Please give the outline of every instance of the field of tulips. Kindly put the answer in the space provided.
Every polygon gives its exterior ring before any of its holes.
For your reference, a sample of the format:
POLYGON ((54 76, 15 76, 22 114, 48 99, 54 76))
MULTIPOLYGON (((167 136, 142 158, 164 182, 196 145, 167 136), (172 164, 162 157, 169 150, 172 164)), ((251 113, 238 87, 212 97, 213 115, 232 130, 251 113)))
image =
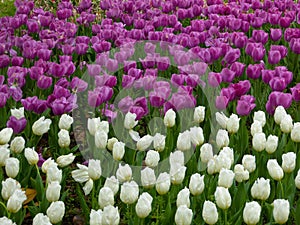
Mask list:
POLYGON ((15 0, 15 16, 0 17, 0 225, 24 224, 43 225, 59 224, 90 225, 140 224, 185 225, 213 224, 228 225, 281 224, 300 225, 300 2, 289 0, 163 0, 73 0, 49 1, 15 0))

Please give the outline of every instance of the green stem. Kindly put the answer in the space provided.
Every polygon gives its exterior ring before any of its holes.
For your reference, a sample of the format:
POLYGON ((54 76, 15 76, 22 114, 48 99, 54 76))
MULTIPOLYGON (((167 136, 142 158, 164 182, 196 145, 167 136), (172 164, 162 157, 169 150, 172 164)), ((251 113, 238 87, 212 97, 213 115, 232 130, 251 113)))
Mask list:
POLYGON ((7 216, 9 219, 10 217, 10 213, 7 208, 5 204, 4 203, 0 201, 0 205, 6 210, 7 216))
POLYGON ((224 217, 225 223, 223 224, 227 225, 227 210, 224 211, 225 215, 224 214, 225 219, 224 217))
POLYGON ((284 198, 284 191, 283 186, 281 180, 279 182, 281 190, 282 198, 284 198))

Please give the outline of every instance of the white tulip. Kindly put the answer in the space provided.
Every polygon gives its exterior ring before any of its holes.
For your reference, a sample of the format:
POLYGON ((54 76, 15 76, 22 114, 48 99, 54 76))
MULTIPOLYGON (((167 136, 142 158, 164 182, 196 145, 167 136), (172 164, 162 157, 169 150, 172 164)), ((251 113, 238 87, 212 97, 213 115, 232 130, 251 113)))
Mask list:
POLYGON ((270 175, 274 180, 279 181, 283 178, 284 174, 283 170, 278 163, 276 159, 269 159, 267 163, 267 168, 270 175))
POLYGON ((97 118, 91 118, 93 119, 88 118, 88 123, 87 125, 89 133, 90 133, 93 137, 98 129, 99 131, 100 123, 101 122, 99 117, 97 118))
POLYGON ((108 121, 101 121, 99 125, 99 130, 101 130, 107 133, 108 135, 109 131, 109 125, 108 121))
POLYGON ((210 175, 217 173, 217 168, 218 170, 217 165, 217 156, 216 154, 213 158, 208 161, 207 166, 207 173, 210 175))
POLYGON ((74 153, 70 153, 67 155, 62 155, 57 158, 56 161, 59 167, 65 167, 69 165, 74 161, 75 157, 73 154, 74 153))
POLYGON ((184 153, 181 151, 174 151, 176 152, 171 152, 169 157, 169 161, 171 166, 174 165, 178 164, 179 165, 183 166, 184 164, 184 153))
POLYGON ((177 198, 176 203, 177 207, 181 206, 182 205, 186 205, 189 209, 190 205, 190 201, 189 196, 190 198, 190 192, 188 188, 186 186, 185 188, 179 191, 177 195, 177 198))
POLYGON ((74 170, 72 171, 71 174, 73 178, 76 182, 83 183, 89 180, 90 179, 88 171, 88 167, 84 165, 78 164, 77 163, 77 167, 80 169, 74 170))
POLYGON ((220 171, 218 179, 218 186, 221 186, 226 188, 230 188, 232 186, 233 180, 235 176, 235 173, 231 170, 222 168, 220 171))
POLYGON ((278 137, 274 135, 269 135, 266 142, 266 148, 265 148, 267 153, 271 154, 275 152, 277 148, 278 144, 278 137))
POLYGON ((254 120, 254 121, 251 125, 250 131, 252 136, 253 136, 257 133, 263 133, 263 127, 260 121, 256 120, 254 120))
POLYGON ((291 137, 292 141, 296 142, 300 142, 300 122, 296 122, 295 124, 294 122, 293 128, 291 132, 291 137))
POLYGON ((54 181, 58 181, 60 183, 62 179, 62 170, 58 169, 57 165, 52 165, 54 166, 49 167, 47 173, 47 183, 53 182, 54 181))
POLYGON ((288 221, 290 210, 290 205, 288 200, 282 199, 275 199, 273 203, 274 208, 273 209, 273 216, 276 223, 280 224, 284 224, 288 221))
POLYGON ((100 130, 100 129, 96 131, 95 136, 95 146, 100 149, 105 149, 107 144, 108 136, 106 132, 102 130, 100 130))
POLYGON ((255 156, 251 155, 244 155, 242 161, 242 165, 243 165, 245 169, 249 171, 249 173, 253 173, 251 172, 255 171, 256 167, 256 161, 255 156))
POLYGON ((270 194, 271 189, 270 184, 270 179, 258 178, 254 183, 251 189, 251 196, 255 199, 263 200, 264 201, 268 199, 270 194))
POLYGON ((137 201, 139 194, 139 188, 136 182, 134 181, 130 181, 132 182, 126 182, 121 185, 120 198, 123 203, 128 204, 132 204, 137 201))
POLYGON ((125 115, 124 126, 125 128, 129 130, 133 129, 138 123, 138 121, 136 121, 136 119, 137 115, 133 113, 129 112, 125 115))
POLYGON ((101 209, 97 210, 97 211, 93 209, 92 208, 90 215, 90 225, 102 225, 102 219, 103 213, 101 209))
POLYGON ((160 152, 164 150, 165 148, 165 142, 166 136, 163 135, 159 133, 156 133, 153 138, 153 146, 156 151, 160 152))
POLYGON ((219 156, 225 155, 226 156, 230 159, 230 165, 233 165, 234 161, 234 152, 232 148, 228 147, 223 147, 223 149, 219 152, 219 156))
POLYGON ((263 151, 266 147, 266 137, 264 133, 255 133, 253 137, 252 142, 253 149, 259 152, 263 151))
POLYGON ((173 109, 169 109, 165 114, 164 119, 164 123, 166 127, 172 127, 174 126, 176 121, 175 122, 176 118, 176 114, 173 109))
POLYGON ((289 152, 282 155, 282 167, 283 171, 287 173, 291 173, 295 169, 296 165, 296 154, 293 152, 289 152))
POLYGON ((293 128, 293 120, 291 116, 292 115, 287 114, 282 120, 280 124, 280 128, 283 133, 290 133, 293 128))
POLYGON ((136 142, 140 140, 141 139, 139 133, 138 132, 133 130, 129 130, 129 134, 133 141, 134 140, 136 142))
POLYGON ((216 116, 216 120, 221 127, 222 129, 226 129, 227 127, 227 123, 229 119, 223 112, 220 113, 218 112, 214 115, 216 116))
POLYGON ((176 225, 190 225, 192 221, 193 215, 193 213, 191 209, 189 209, 186 205, 182 205, 178 207, 176 212, 175 215, 175 221, 176 225))
POLYGON ((53 181, 49 183, 48 184, 46 191, 46 197, 49 202, 53 202, 58 201, 60 196, 61 186, 58 181, 53 181))
POLYGON ((83 190, 86 196, 89 195, 93 188, 94 184, 93 180, 91 179, 89 179, 85 184, 83 188, 83 190))
POLYGON ((153 150, 149 150, 146 155, 145 162, 146 165, 150 167, 152 167, 152 168, 157 166, 160 159, 160 156, 158 152, 153 150))
POLYGON ((205 107, 203 106, 197 106, 194 111, 194 113, 193 118, 196 123, 200 123, 204 121, 205 117, 205 107))
POLYGON ((236 164, 234 168, 235 178, 236 181, 239 182, 247 181, 249 178, 249 171, 245 169, 243 165, 239 164, 236 164))
POLYGON ((116 142, 113 146, 112 153, 114 160, 120 161, 124 157, 125 151, 125 144, 122 142, 116 142))
POLYGON ((195 195, 200 195, 203 191, 205 186, 204 181, 204 175, 202 176, 201 177, 199 173, 196 173, 194 174, 190 177, 189 188, 190 191, 192 195, 197 196, 195 195))
POLYGON ((61 148, 64 148, 69 147, 70 143, 71 143, 70 136, 68 130, 62 129, 58 132, 58 143, 61 148))
POLYGON ((34 123, 32 127, 32 130, 35 135, 41 136, 45 133, 47 133, 50 128, 50 126, 52 122, 50 119, 45 119, 45 117, 43 116, 35 122, 34 123))
POLYGON ((231 205, 231 197, 229 192, 227 188, 221 187, 217 187, 215 192, 214 194, 217 206, 222 209, 224 210, 228 209, 231 205))
POLYGON ((191 137, 191 140, 194 145, 198 146, 202 144, 203 144, 204 140, 204 138, 203 131, 201 127, 191 127, 189 132, 191 137))
POLYGON ((118 179, 114 176, 110 176, 112 177, 106 178, 104 185, 104 187, 107 187, 110 188, 113 192, 115 196, 119 190, 119 183, 118 179))
POLYGON ((16 180, 11 178, 8 178, 4 181, 2 181, 2 188, 1 193, 2 197, 4 200, 8 200, 13 194, 15 190, 20 189, 21 189, 21 187, 20 183, 16 180))
POLYGON ((112 190, 110 188, 106 187, 102 187, 100 190, 98 197, 98 203, 101 209, 102 209, 107 206, 110 205, 114 205, 114 194, 112 190))
POLYGON ((7 225, 16 225, 16 223, 15 223, 11 220, 4 216, 5 217, 1 217, 0 220, 0 224, 7 225))
POLYGON ((98 180, 101 176, 102 172, 100 160, 89 159, 91 160, 89 160, 88 169, 88 174, 90 178, 94 180, 98 180))
POLYGON ((52 166, 53 165, 57 165, 57 164, 52 158, 48 158, 42 165, 42 171, 43 173, 47 173, 48 168, 52 166))
POLYGON ((5 162, 10 156, 10 150, 5 146, 6 147, 0 146, 0 164, 1 168, 3 166, 5 166, 5 162))
POLYGON ((262 127, 264 127, 266 123, 266 116, 264 111, 256 111, 255 113, 254 111, 254 116, 253 120, 255 121, 259 121, 261 123, 262 127))
POLYGON ((295 179, 295 184, 297 189, 300 189, 300 168, 297 173, 297 175, 295 179))
POLYGON ((55 201, 57 202, 52 202, 46 212, 48 217, 49 217, 51 223, 55 224, 61 222, 65 213, 65 207, 64 202, 60 201, 55 201))
POLYGON ((107 145, 107 149, 111 151, 113 150, 113 146, 117 141, 118 143, 118 139, 114 137, 109 139, 108 138, 107 145))
POLYGON ((105 225, 107 224, 112 225, 118 225, 120 221, 120 217, 118 209, 118 207, 114 207, 110 205, 108 206, 107 206, 103 209, 102 220, 102 224, 105 225))
POLYGON ((34 146, 33 148, 25 148, 24 154, 25 152, 25 157, 30 165, 36 165, 38 163, 39 159, 38 153, 34 150, 34 146))
POLYGON ((235 114, 233 114, 229 117, 226 128, 229 133, 237 133, 239 129, 239 124, 240 118, 237 118, 239 117, 235 114))
POLYGON ((216 205, 213 202, 209 201, 205 201, 203 206, 202 215, 204 221, 208 224, 212 225, 216 223, 217 223, 218 219, 218 213, 216 205))
POLYGON ((151 204, 152 204, 153 199, 151 195, 146 192, 145 192, 140 195, 140 196, 135 207, 135 209, 137 216, 141 218, 145 218, 149 215, 152 210, 151 204))
POLYGON ((216 143, 219 148, 221 148, 225 147, 229 145, 229 139, 228 132, 225 130, 219 129, 221 130, 218 130, 216 137, 216 143))
POLYGON ((276 124, 280 125, 280 124, 283 119, 287 114, 283 106, 277 106, 276 110, 275 108, 274 119, 276 124))
POLYGON ((70 129, 72 124, 73 124, 73 120, 74 121, 72 117, 66 114, 64 114, 60 117, 59 124, 58 122, 59 129, 63 129, 68 130, 70 129))
POLYGON ((38 213, 38 215, 37 213, 33 219, 33 224, 31 225, 51 225, 51 223, 49 217, 45 215, 42 213, 38 213))
POLYGON ((179 133, 177 140, 177 149, 181 151, 188 151, 191 147, 191 137, 192 135, 190 131, 184 131, 183 133, 179 133))
POLYGON ((184 178, 185 178, 185 173, 187 168, 185 166, 181 166, 179 164, 177 168, 177 166, 171 166, 170 170, 171 182, 172 184, 177 185, 175 184, 180 184, 182 183, 184 178))
POLYGON ((20 137, 16 137, 11 141, 10 146, 10 150, 15 153, 20 153, 24 150, 25 146, 25 141, 23 137, 19 136, 20 137))
POLYGON ((4 145, 8 143, 10 140, 13 133, 13 129, 11 128, 5 128, 1 130, 0 133, 0 145, 4 145))
POLYGON ((231 161, 228 155, 223 154, 219 154, 216 158, 215 161, 216 165, 215 163, 215 170, 216 172, 220 172, 222 168, 226 169, 230 169, 232 164, 231 165, 231 161))
POLYGON ((169 174, 165 172, 160 174, 159 175, 156 181, 156 191, 159 193, 157 194, 163 195, 167 193, 169 191, 171 183, 171 179, 169 174))
POLYGON ((260 219, 261 211, 261 206, 255 201, 251 201, 253 202, 247 202, 243 211, 243 218, 244 222, 248 225, 254 225, 258 223, 260 219))
POLYGON ((17 158, 9 157, 11 158, 6 159, 5 163, 5 167, 6 175, 11 178, 15 178, 18 175, 19 171, 20 162, 19 161, 17 158))
POLYGON ((18 120, 25 117, 24 112, 24 107, 22 107, 18 109, 16 108, 10 110, 11 112, 11 116, 13 116, 17 118, 18 120))
POLYGON ((202 145, 200 149, 200 156, 201 162, 206 163, 208 163, 209 160, 213 158, 213 149, 211 144, 207 143, 206 143, 202 145))
POLYGON ((154 170, 148 167, 147 167, 141 171, 141 182, 143 186, 143 187, 148 189, 154 187, 155 183, 156 183, 156 179, 155 175, 154 170))
POLYGON ((17 213, 22 207, 23 202, 27 199, 25 192, 20 189, 16 189, 12 195, 10 197, 7 202, 7 210, 12 213, 17 213))
POLYGON ((132 172, 131 167, 127 164, 126 163, 123 167, 120 163, 119 166, 119 167, 117 171, 116 172, 117 180, 118 178, 119 182, 124 183, 122 182, 130 181, 132 177, 132 172))
POLYGON ((148 135, 143 136, 139 141, 138 139, 137 146, 137 150, 142 151, 144 151, 148 149, 152 143, 153 142, 153 138, 152 136, 147 134, 148 135))

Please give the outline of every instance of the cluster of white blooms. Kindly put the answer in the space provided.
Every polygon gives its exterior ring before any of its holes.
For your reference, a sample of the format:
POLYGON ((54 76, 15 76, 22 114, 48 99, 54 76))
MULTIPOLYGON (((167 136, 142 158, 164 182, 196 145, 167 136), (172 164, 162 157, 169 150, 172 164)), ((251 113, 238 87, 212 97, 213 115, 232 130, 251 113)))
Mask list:
POLYGON ((58 143, 61 148, 65 148, 69 147, 71 140, 70 141, 69 128, 70 130, 72 123, 73 125, 73 118, 70 116, 66 114, 63 114, 60 118, 58 126, 59 126, 60 130, 58 133, 58 143))
POLYGON ((225 130, 225 129, 230 133, 237 133, 239 129, 239 124, 240 118, 235 114, 231 114, 229 118, 222 112, 222 113, 217 112, 215 116, 216 116, 216 120, 221 127, 221 128, 225 130))
POLYGON ((109 125, 108 121, 101 121, 99 117, 90 119, 88 119, 88 130, 91 135, 94 136, 95 142, 95 146, 100 149, 106 149, 108 143, 108 139, 109 125))

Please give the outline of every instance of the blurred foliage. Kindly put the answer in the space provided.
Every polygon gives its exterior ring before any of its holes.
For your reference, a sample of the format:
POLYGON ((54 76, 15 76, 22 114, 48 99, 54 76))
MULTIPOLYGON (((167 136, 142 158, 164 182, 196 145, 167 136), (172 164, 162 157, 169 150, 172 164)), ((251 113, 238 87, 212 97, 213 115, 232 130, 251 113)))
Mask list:
POLYGON ((13 0, 3 0, 1 1, 0 2, 0 17, 9 16, 13 16, 15 13, 16 7, 15 9, 14 2, 13 0))

